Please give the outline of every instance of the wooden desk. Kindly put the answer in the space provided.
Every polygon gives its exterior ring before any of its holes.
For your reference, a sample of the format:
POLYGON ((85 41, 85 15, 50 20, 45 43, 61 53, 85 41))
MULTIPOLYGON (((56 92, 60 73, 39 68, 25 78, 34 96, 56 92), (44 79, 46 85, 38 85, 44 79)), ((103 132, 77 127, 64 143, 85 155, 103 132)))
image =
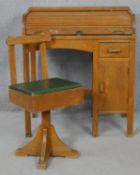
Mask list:
MULTIPOLYGON (((135 17, 128 7, 97 7, 63 8, 48 8, 34 7, 30 8, 23 18, 24 34, 31 35, 42 32, 48 33, 52 35, 53 39, 50 45, 47 45, 48 48, 64 48, 75 49, 94 53, 93 59, 92 82, 92 86, 90 90, 85 90, 86 95, 92 96, 93 102, 93 113, 92 111, 93 119, 92 127, 93 129, 93 135, 96 136, 98 135, 98 117, 99 113, 116 113, 125 114, 127 117, 127 135, 132 137, 133 131, 133 109, 134 87, 134 69, 135 47, 135 17)), ((32 79, 35 79, 35 63, 33 58, 32 63, 32 79)))

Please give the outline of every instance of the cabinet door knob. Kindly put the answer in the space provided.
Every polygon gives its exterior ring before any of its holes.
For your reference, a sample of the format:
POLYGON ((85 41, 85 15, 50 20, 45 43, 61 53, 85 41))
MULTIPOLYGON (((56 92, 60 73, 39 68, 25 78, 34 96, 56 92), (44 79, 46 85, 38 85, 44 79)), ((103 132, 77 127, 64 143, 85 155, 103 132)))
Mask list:
POLYGON ((100 94, 101 93, 105 93, 105 82, 100 82, 99 89, 100 94))

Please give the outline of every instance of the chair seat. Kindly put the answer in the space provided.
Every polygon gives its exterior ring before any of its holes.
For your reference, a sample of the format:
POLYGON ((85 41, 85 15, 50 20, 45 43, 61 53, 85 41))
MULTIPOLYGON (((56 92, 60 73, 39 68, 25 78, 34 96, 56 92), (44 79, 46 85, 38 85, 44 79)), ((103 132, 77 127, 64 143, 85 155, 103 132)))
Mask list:
POLYGON ((81 87, 82 86, 78 83, 70 81, 57 78, 53 78, 46 80, 42 80, 34 81, 26 83, 20 83, 9 86, 9 88, 14 90, 22 92, 26 94, 34 95, 38 95, 51 93, 65 90, 75 88, 81 87))

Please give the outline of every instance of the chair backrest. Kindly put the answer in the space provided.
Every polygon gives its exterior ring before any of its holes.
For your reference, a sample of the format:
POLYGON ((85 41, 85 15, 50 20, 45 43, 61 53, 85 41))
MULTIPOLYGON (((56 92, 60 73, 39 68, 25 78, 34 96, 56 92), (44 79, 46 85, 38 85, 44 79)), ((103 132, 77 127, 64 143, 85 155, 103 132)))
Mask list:
POLYGON ((46 46, 48 42, 51 41, 51 37, 50 35, 40 34, 39 35, 27 36, 10 36, 7 38, 7 42, 9 54, 10 72, 11 80, 11 84, 16 84, 17 82, 17 74, 16 59, 16 55, 15 46, 20 44, 21 45, 23 46, 23 72, 24 82, 27 82, 31 80, 35 80, 36 78, 36 60, 35 54, 36 56, 36 50, 38 50, 39 48, 40 54, 41 71, 42 79, 48 79, 48 70, 47 63, 46 46), (31 57, 31 67, 29 61, 29 60, 31 57), (31 76, 30 78, 30 74, 31 72, 31 76), (31 68, 31 71, 30 69, 31 68))

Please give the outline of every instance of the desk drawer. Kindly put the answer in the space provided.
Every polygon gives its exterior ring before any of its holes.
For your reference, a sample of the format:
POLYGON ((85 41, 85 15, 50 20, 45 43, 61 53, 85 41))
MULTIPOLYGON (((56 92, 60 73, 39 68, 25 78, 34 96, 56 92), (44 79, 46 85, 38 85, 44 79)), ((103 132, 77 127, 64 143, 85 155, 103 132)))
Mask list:
POLYGON ((100 47, 99 56, 102 58, 125 58, 129 57, 129 43, 100 43, 100 47))

